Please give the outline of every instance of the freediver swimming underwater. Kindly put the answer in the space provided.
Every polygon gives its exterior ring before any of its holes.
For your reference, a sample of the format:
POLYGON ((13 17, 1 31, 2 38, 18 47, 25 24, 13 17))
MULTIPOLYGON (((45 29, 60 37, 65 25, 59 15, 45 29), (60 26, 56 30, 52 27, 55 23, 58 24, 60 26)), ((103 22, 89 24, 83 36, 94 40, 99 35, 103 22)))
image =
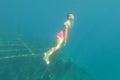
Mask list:
POLYGON ((60 49, 63 42, 64 42, 64 44, 65 46, 67 41, 69 28, 71 28, 72 23, 74 19, 74 15, 72 13, 68 13, 67 15, 67 19, 64 23, 63 25, 63 29, 59 32, 56 34, 57 41, 57 45, 51 48, 47 51, 44 53, 44 55, 43 59, 45 60, 46 64, 50 64, 50 60, 49 60, 51 55, 56 51, 60 49))

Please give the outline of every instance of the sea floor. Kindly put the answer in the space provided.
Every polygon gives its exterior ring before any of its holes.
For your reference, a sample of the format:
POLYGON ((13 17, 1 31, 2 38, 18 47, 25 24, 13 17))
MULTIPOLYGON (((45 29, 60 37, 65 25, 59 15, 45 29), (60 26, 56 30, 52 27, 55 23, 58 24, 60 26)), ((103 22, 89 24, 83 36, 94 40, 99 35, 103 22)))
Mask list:
POLYGON ((52 44, 50 43, 45 42, 44 40, 42 41, 37 41, 27 40, 19 38, 15 39, 0 39, 0 80, 94 80, 84 69, 77 65, 71 60, 64 57, 60 54, 59 55, 59 51, 50 58, 51 63, 49 65, 45 64, 45 63, 43 59, 43 53, 47 50, 49 49, 52 44), (45 48, 46 44, 48 47, 45 48))

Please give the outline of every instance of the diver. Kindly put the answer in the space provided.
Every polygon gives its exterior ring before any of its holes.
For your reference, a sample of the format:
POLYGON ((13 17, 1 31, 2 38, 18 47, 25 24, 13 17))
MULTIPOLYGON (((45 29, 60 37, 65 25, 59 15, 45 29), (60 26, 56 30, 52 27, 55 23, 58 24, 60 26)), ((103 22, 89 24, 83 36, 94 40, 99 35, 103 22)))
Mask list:
POLYGON ((45 60, 46 64, 49 64, 50 63, 49 59, 52 54, 59 49, 60 49, 62 43, 64 42, 64 45, 66 45, 68 34, 68 29, 71 28, 72 23, 74 19, 74 15, 72 13, 68 13, 67 15, 67 19, 64 23, 63 29, 59 32, 58 32, 56 36, 57 40, 57 45, 53 47, 46 52, 44 54, 44 58, 43 59, 45 60))

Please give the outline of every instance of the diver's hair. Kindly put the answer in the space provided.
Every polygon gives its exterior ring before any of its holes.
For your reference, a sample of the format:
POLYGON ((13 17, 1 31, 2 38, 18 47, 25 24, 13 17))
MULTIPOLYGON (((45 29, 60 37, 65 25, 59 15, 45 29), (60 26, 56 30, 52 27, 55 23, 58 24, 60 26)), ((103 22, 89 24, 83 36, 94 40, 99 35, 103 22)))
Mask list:
POLYGON ((67 17, 69 17, 70 14, 73 14, 71 13, 67 13, 67 17))

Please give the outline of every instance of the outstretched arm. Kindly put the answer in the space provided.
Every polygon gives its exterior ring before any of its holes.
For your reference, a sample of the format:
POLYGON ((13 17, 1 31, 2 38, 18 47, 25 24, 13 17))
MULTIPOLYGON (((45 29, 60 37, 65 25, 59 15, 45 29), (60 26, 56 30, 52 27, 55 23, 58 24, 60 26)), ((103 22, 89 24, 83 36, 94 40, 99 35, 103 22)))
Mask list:
POLYGON ((68 25, 66 23, 64 26, 64 31, 63 29, 64 35, 64 43, 66 44, 68 36, 68 25))

